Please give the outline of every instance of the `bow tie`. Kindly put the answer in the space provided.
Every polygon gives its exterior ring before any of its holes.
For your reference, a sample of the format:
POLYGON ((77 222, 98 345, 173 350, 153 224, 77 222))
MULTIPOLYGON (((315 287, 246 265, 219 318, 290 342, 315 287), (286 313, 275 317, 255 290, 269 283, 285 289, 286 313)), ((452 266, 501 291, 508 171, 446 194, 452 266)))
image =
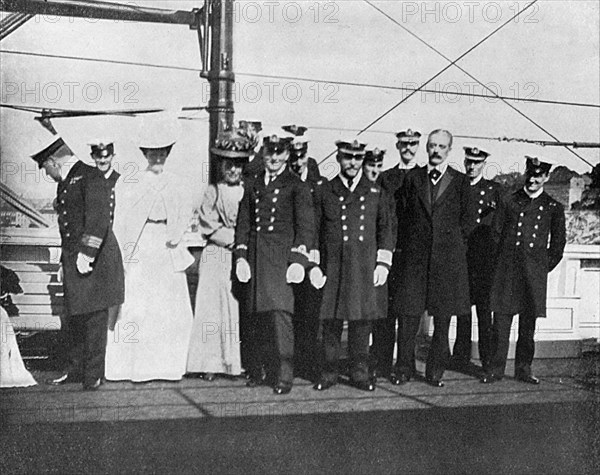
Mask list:
POLYGON ((429 173, 429 178, 434 182, 438 180, 441 175, 441 173, 440 171, 436 169, 432 169, 429 173))

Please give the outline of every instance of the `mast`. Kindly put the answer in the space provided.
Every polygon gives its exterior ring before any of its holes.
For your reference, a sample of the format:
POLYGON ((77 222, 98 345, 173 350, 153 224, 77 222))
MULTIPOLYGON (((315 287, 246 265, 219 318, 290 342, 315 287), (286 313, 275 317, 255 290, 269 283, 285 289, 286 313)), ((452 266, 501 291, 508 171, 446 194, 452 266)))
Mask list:
MULTIPOLYGON (((210 152, 210 148, 219 133, 230 128, 233 123, 234 110, 232 96, 232 91, 235 79, 233 68, 233 0, 205 0, 204 14, 209 16, 203 20, 210 30, 210 45, 200 42, 204 47, 201 51, 203 58, 203 69, 200 76, 208 79, 210 86, 210 97, 207 110, 209 114, 209 179, 212 184, 218 179, 218 164, 210 152), (207 57, 209 52, 208 47, 210 47, 210 58, 207 57), (206 70, 207 65, 211 68, 206 70)), ((205 29, 204 36, 208 35, 205 29)))
POLYGON ((210 153, 210 149, 218 134, 232 126, 234 111, 232 97, 233 84, 235 79, 233 71, 233 0, 204 0, 204 7, 188 11, 172 10, 142 7, 134 5, 100 1, 82 0, 61 1, 57 0, 0 0, 0 9, 27 15, 43 14, 61 16, 186 25, 197 30, 201 56, 202 67, 200 77, 207 79, 210 85, 210 97, 207 109, 209 114, 209 141, 208 145, 209 169, 209 179, 212 184, 217 178, 218 167, 210 153))

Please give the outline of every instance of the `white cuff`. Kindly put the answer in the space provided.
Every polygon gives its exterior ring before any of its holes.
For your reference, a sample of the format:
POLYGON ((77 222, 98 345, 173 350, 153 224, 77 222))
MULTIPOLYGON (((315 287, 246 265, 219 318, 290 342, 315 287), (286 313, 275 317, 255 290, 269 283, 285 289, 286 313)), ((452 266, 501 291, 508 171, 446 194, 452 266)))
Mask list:
POLYGON ((392 264, 392 252, 388 250, 382 249, 381 249, 377 251, 377 262, 380 263, 386 264, 389 266, 393 265, 392 264))
POLYGON ((320 251, 315 249, 314 249, 309 252, 309 260, 311 263, 315 263, 316 265, 320 265, 320 251))

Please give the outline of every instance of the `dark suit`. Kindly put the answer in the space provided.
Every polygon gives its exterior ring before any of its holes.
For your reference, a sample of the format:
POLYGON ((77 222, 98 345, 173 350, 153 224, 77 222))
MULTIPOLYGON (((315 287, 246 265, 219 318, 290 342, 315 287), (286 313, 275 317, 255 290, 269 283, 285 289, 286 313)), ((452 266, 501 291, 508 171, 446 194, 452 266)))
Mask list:
POLYGON ((466 257, 468 235, 476 219, 472 204, 469 178, 465 175, 449 167, 434 186, 429 178, 427 168, 414 169, 408 173, 400 193, 397 209, 399 226, 397 247, 402 250, 398 264, 398 282, 393 291, 392 311, 401 316, 403 328, 396 371, 410 376, 414 371, 414 358, 415 340, 420 317, 425 310, 434 317, 434 336, 427 362, 427 377, 433 380, 440 380, 449 358, 448 330, 450 317, 467 313, 470 309, 467 262, 466 257))
POLYGON ((118 244, 112 230, 112 225, 115 201, 114 187, 120 175, 113 170, 108 179, 96 168, 77 162, 71 169, 65 180, 58 184, 56 206, 62 243, 62 256, 65 320, 70 340, 69 361, 70 378, 83 379, 84 384, 91 384, 104 375, 104 358, 108 319, 108 309, 124 302, 124 280, 122 260, 118 244), (79 252, 93 259, 91 273, 83 275, 78 272, 76 264, 79 252))
POLYGON ((292 315, 294 311, 294 296, 292 286, 286 282, 286 272, 291 262, 308 266, 308 250, 313 243, 315 230, 313 206, 309 187, 290 171, 286 169, 266 186, 264 170, 247 183, 240 206, 237 220, 235 238, 236 245, 234 253, 235 258, 246 258, 250 265, 252 278, 245 286, 242 304, 247 322, 243 324, 247 341, 245 345, 250 355, 246 359, 247 369, 252 376, 259 379, 262 366, 270 365, 268 369, 282 383, 291 384, 293 380, 293 330, 292 315))
POLYGON ((515 362, 515 375, 530 375, 534 352, 534 335, 536 318, 546 316, 547 276, 561 261, 566 243, 565 215, 563 206, 544 192, 539 197, 532 199, 521 189, 504 197, 494 222, 494 231, 500 240, 498 251, 498 262, 492 286, 491 305, 494 313, 493 342, 489 371, 501 377, 504 373, 509 343, 511 325, 514 314, 519 314, 519 334, 515 362))
POLYGON ((337 379, 342 327, 344 320, 349 321, 349 350, 351 362, 351 377, 353 381, 366 381, 368 377, 368 346, 371 321, 381 317, 376 304, 376 289, 373 282, 373 274, 377 265, 383 263, 380 251, 385 251, 391 261, 392 239, 388 199, 381 187, 362 176, 354 191, 350 191, 339 176, 317 188, 315 200, 321 267, 327 278, 323 291, 320 316, 323 321, 323 335, 325 351, 325 359, 322 377, 333 382, 337 379))
MULTIPOLYGON (((478 341, 479 355, 483 368, 487 368, 489 359, 492 318, 490 307, 490 295, 492 282, 496 264, 496 248, 493 236, 492 227, 494 215, 500 204, 502 196, 502 188, 500 184, 481 178, 472 188, 472 198, 477 209, 477 217, 476 224, 469 237, 467 255, 471 304, 475 305, 478 323, 478 341)), ((453 351, 453 358, 460 364, 468 363, 471 358, 471 334, 472 320, 470 312, 458 318, 456 339, 453 351)))

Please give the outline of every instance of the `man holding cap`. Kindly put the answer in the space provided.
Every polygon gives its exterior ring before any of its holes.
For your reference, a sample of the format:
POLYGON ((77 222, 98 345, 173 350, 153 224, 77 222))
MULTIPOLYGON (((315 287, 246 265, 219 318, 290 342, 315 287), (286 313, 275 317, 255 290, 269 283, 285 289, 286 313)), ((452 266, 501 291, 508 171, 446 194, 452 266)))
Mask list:
POLYGON ((309 265, 307 249, 313 244, 315 231, 312 199, 308 186, 286 167, 292 142, 291 137, 274 134, 265 137, 263 143, 264 169, 254 177, 246 188, 240 205, 236 228, 234 254, 237 280, 248 284, 245 310, 250 321, 244 328, 252 330, 248 342, 251 355, 246 368, 250 377, 247 385, 251 387, 272 383, 275 394, 282 395, 291 392, 293 380, 294 337, 292 315, 294 311, 294 294, 291 284, 300 284, 305 278, 305 268, 309 265))
POLYGON ((74 159, 72 153, 61 138, 56 138, 52 144, 31 157, 58 183, 56 206, 61 237, 64 298, 64 317, 69 339, 69 361, 67 370, 59 378, 48 380, 47 384, 58 385, 73 382, 83 383, 84 390, 96 390, 102 383, 104 375, 105 354, 109 308, 121 304, 124 297, 124 281, 121 254, 112 227, 115 202, 114 187, 119 176, 111 167, 114 154, 114 145, 109 141, 98 141, 91 144, 91 155, 98 167, 94 168, 74 159), (73 163, 69 170, 68 163, 73 163))
MULTIPOLYGON (((472 192, 471 196, 477 210, 476 226, 469 236, 467 252, 471 304, 475 305, 478 324, 478 341, 479 357, 485 372, 489 362, 489 353, 492 319, 489 300, 493 275, 496 263, 496 252, 492 230, 492 222, 502 196, 502 188, 500 184, 483 178, 483 170, 489 153, 475 147, 464 147, 465 156, 464 163, 466 173, 469 178, 472 192)), ((457 318, 457 330, 452 359, 452 367, 457 370, 466 371, 470 369, 471 349, 472 318, 470 312, 457 318)))
POLYGON ((494 319, 492 332, 494 344, 491 348, 489 366, 481 382, 492 383, 503 378, 506 365, 512 321, 515 314, 519 314, 519 325, 515 361, 515 380, 538 385, 539 379, 532 375, 531 368, 535 349, 534 338, 536 318, 546 316, 547 275, 558 265, 562 258, 566 241, 565 215, 563 206, 544 191, 544 185, 548 180, 552 164, 549 160, 526 156, 526 180, 523 188, 504 197, 494 220, 494 231, 499 241, 498 263, 492 286, 491 303, 494 319))
POLYGON ((325 354, 321 376, 314 389, 320 391, 329 389, 338 382, 342 332, 344 321, 348 321, 348 347, 350 362, 350 384, 361 390, 372 391, 376 388, 369 376, 368 360, 369 354, 369 339, 372 321, 382 317, 377 305, 376 289, 385 285, 392 259, 392 240, 389 200, 380 186, 369 181, 363 174, 362 167, 365 154, 365 144, 356 140, 337 142, 337 160, 340 165, 340 172, 337 177, 319 187, 315 195, 319 249, 315 256, 317 267, 311 269, 310 280, 316 288, 324 287, 320 315, 323 322, 323 342, 325 354))

